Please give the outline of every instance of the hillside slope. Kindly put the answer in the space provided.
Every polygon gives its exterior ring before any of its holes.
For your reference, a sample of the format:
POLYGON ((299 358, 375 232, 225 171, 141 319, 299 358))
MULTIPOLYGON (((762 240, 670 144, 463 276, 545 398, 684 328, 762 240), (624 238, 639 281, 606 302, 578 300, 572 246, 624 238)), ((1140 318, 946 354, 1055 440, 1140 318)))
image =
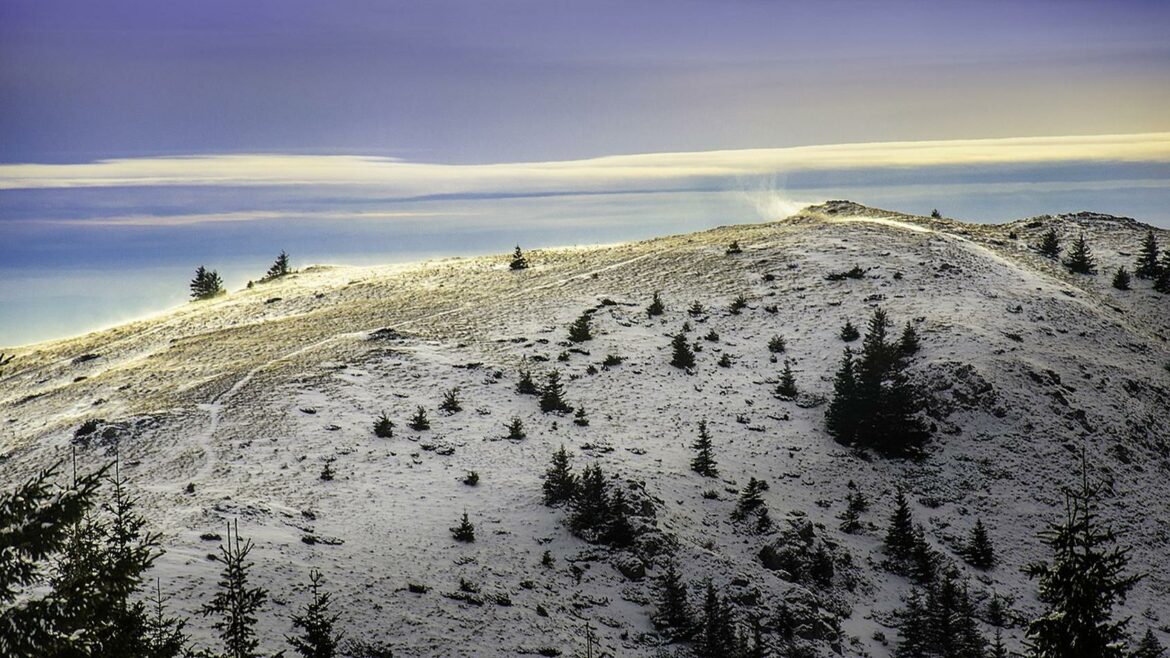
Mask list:
MULTIPOLYGON (((987 226, 905 215, 832 201, 788 219, 613 246, 531 252, 532 269, 511 273, 504 258, 469 258, 387 268, 319 267, 151 319, 19 352, 0 380, 2 481, 13 482, 79 446, 79 463, 88 468, 112 458, 114 444, 168 550, 157 570, 182 611, 193 612, 215 584, 216 565, 205 558, 217 543, 199 538, 238 517, 242 534, 255 540, 258 579, 273 591, 273 603, 262 621, 267 645, 279 647, 311 566, 321 569, 343 605, 342 627, 349 635, 386 640, 400 656, 500 656, 556 649, 569 656, 583 647, 586 622, 611 656, 655 656, 653 581, 672 552, 689 582, 709 578, 732 593, 744 615, 763 615, 766 630, 785 600, 804 620, 799 641, 824 654, 888 656, 896 636, 890 615, 910 586, 881 568, 881 540, 897 486, 906 487, 931 544, 951 557, 978 517, 987 525, 1002 562, 987 573, 966 569, 978 597, 996 590, 1022 618, 1036 611, 1034 588, 1019 568, 1045 555, 1034 534, 1063 509, 1058 486, 1074 481, 1082 449, 1110 485, 1104 513, 1131 546, 1134 570, 1149 572, 1124 605, 1137 635, 1149 626, 1170 642, 1170 576, 1162 568, 1170 547, 1170 299, 1138 281, 1131 292, 1114 290, 1107 273, 1126 265, 1149 227, 1127 219, 1085 213, 987 226), (847 319, 861 328, 877 306, 885 309, 898 328, 912 321, 923 342, 913 372, 932 397, 933 440, 921 461, 882 459, 838 445, 823 431, 824 405, 844 345, 837 333, 847 319), (614 554, 571 536, 561 511, 541 505, 541 475, 559 446, 569 449, 577 469, 596 461, 650 511, 661 555, 614 554), (838 567, 830 584, 819 587, 765 567, 758 553, 807 520, 838 567), (538 375, 559 368, 569 402, 588 410, 589 426, 539 410, 535 398, 514 391, 520 366, 538 375), (1068 241, 1082 232, 1093 247, 1103 275, 1075 275, 1030 249, 1050 226, 1068 241), (754 476, 771 484, 764 497, 779 530, 762 536, 730 520, 737 493, 754 476), (720 478, 702 478, 688 468, 700 418, 711 426, 720 478), (688 321, 701 348, 693 375, 670 366, 670 339, 688 321), (861 533, 845 534, 837 526, 851 482, 872 501, 861 533), (570 346, 566 327, 585 310, 593 308, 594 339, 570 346), (773 394, 785 358, 804 394, 793 402, 773 394), (465 510, 476 525, 476 543, 454 543, 448 530, 465 510), (442 596, 458 591, 461 578, 480 586, 481 605, 442 596), (375 438, 371 424, 383 410, 396 422, 394 438, 375 438), (427 409, 432 429, 416 432, 405 424, 419 405, 427 409), (464 409, 445 415, 437 406, 456 387, 464 409), (653 319, 644 311, 654 291, 661 291, 666 313, 653 319), (503 441, 511 418, 522 419, 528 438, 503 441), (773 334, 785 338, 787 350, 775 360, 767 345, 773 334), (866 272, 862 279, 826 280, 856 265, 866 272), (93 435, 74 438, 79 424, 101 418, 93 435), (749 303, 739 314, 727 309, 741 293, 749 303), (470 469, 481 476, 475 488, 460 482, 470 469), (337 474, 331 482, 318 477, 327 462, 337 474), (429 593, 409 593, 407 583, 425 584, 429 593), (623 357, 620 365, 600 367, 610 354, 623 357), (557 560, 552 568, 540 565, 545 550, 557 560), (707 312, 687 314, 697 300, 707 312)), ((1023 636, 1018 625, 1006 633, 1013 645, 1023 636)))

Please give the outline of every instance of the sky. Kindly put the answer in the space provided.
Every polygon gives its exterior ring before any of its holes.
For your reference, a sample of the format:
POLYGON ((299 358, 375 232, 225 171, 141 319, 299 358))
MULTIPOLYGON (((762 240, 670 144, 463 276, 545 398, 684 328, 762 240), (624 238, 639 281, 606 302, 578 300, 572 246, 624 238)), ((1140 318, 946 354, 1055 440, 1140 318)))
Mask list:
POLYGON ((913 213, 940 207, 951 217, 995 222, 1049 212, 1098 209, 1170 228, 1170 2, 900 1, 637 0, 580 2, 511 0, 347 1, 266 0, 132 1, 0 0, 0 346, 76 333, 182 303, 189 271, 201 263, 218 269, 237 287, 285 248, 300 262, 372 263, 505 250, 517 241, 535 246, 616 241, 784 216, 805 204, 841 197, 913 213))

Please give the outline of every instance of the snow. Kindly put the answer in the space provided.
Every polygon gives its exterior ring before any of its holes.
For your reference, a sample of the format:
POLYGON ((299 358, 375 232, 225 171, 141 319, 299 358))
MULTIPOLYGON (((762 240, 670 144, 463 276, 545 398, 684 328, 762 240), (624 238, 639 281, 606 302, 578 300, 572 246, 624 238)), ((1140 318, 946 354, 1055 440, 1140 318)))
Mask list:
MULTIPOLYGON (((980 517, 1004 561, 988 573, 967 570, 976 591, 1011 596, 1020 616, 1036 612, 1033 588, 1019 568, 1045 556, 1034 534, 1058 513, 1059 485, 1072 482, 1082 446, 1112 486, 1104 514, 1133 546, 1133 569, 1149 573, 1123 607, 1137 636, 1149 625, 1168 642, 1170 578, 1166 573, 1170 454, 1170 301, 1139 280, 1129 293, 1110 288, 1111 270, 1131 260, 1146 227, 1132 221, 1090 214, 976 226, 831 202, 785 220, 603 247, 530 251, 531 270, 510 272, 507 257, 455 259, 392 267, 320 267, 132 324, 21 350, 0 381, 2 479, 13 484, 68 452, 74 429, 90 417, 126 423, 119 452, 153 525, 164 533, 168 551, 155 568, 179 609, 190 614, 209 597, 217 566, 206 558, 218 543, 199 539, 238 517, 242 536, 255 540, 256 581, 271 589, 272 601, 261 622, 266 645, 279 648, 312 567, 320 568, 341 606, 342 629, 352 637, 384 639, 402 656, 505 656, 552 646, 569 655, 583 648, 586 622, 613 656, 655 656, 651 600, 657 563, 640 582, 623 578, 605 551, 572 537, 562 524, 564 512, 540 505, 540 478, 553 451, 565 444, 579 469, 594 460, 620 481, 634 481, 658 502, 658 526, 678 539, 677 558, 688 581, 747 579, 767 602, 794 596, 793 586, 763 567, 756 555, 767 540, 730 522, 736 492, 753 476, 769 481, 766 500, 779 527, 791 513, 803 513, 852 555, 859 586, 832 594, 852 610, 842 624, 847 655, 888 656, 896 636, 889 617, 910 585, 879 568, 881 538, 897 485, 908 486, 916 515, 935 547, 949 554, 980 517), (801 390, 827 396, 842 347, 836 333, 847 318, 861 327, 878 305, 898 324, 914 321, 924 347, 915 367, 947 410, 924 463, 862 457, 834 443, 822 430, 824 407, 804 408, 771 395, 784 360, 790 358, 801 390), (562 370, 568 401, 588 409, 589 427, 538 410, 535 398, 514 393, 517 370, 525 361, 537 378, 553 366, 562 370), (1084 231, 1102 267, 1097 277, 1073 275, 1028 249, 1051 224, 1067 242, 1084 231), (688 470, 700 418, 709 420, 721 477, 711 481, 688 470), (693 376, 669 366, 669 342, 686 320, 702 347, 693 376), (871 499, 860 535, 836 530, 850 479, 871 499), (594 339, 560 363, 570 322, 594 307, 594 339), (480 585, 485 598, 506 592, 513 605, 468 605, 441 595, 458 590, 461 577, 480 585), (475 544, 453 542, 449 531, 465 510, 477 527, 475 544), (437 409, 445 390, 458 387, 464 409, 448 417, 437 409), (393 439, 376 439, 371 425, 383 410, 396 422, 393 439), (426 406, 433 429, 414 433, 405 423, 418 405, 426 406), (502 440, 513 415, 522 418, 529 437, 519 442, 502 440), (649 319, 644 310, 654 290, 661 290, 667 314, 649 319), (773 363, 766 342, 775 333, 787 339, 787 352, 773 363), (826 273, 865 268, 863 280, 826 281, 826 273), (621 365, 586 374, 610 353, 626 357, 621 365), (737 316, 726 308, 742 292, 750 306, 737 316), (685 314, 694 299, 711 311, 704 319, 685 314), (333 482, 318 479, 327 460, 337 472, 333 482), (401 337, 371 339, 371 332, 389 327, 401 337), (460 482, 469 469, 480 473, 478 487, 460 482), (539 565, 545 549, 557 559, 555 569, 539 565), (734 356, 730 369, 714 365, 724 351, 734 356), (426 594, 409 593, 407 583, 427 584, 426 594), (724 254, 733 239, 745 252, 724 254), (713 327, 721 341, 701 340, 713 327)), ((79 464, 93 469, 114 453, 96 444, 79 450, 79 464)), ((206 642, 210 627, 198 617, 192 627, 206 642)), ((1006 632, 1018 646, 1021 629, 1006 632)))

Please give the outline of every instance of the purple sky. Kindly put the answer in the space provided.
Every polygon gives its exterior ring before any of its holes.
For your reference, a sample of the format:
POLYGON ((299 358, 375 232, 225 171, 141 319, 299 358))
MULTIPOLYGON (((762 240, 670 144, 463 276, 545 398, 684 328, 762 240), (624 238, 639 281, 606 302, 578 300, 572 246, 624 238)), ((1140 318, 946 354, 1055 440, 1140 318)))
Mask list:
POLYGON ((106 157, 235 152, 352 153, 390 155, 431 162, 488 162, 576 158, 604 154, 894 140, 1148 132, 1170 130, 1170 2, 1019 2, 875 1, 771 2, 760 0, 565 2, 550 1, 315 1, 0 0, 0 160, 7 162, 78 162, 106 157))

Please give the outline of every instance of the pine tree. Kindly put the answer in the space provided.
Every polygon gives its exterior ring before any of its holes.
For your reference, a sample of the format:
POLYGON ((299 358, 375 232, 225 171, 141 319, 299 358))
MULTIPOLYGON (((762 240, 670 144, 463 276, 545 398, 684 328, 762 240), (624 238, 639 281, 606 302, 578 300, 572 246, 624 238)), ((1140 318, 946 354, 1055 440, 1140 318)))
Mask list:
POLYGON ((837 442, 846 445, 851 445, 856 441, 859 424, 859 410, 857 402, 857 386, 854 357, 850 348, 846 346, 838 369, 834 377, 834 393, 826 412, 826 429, 837 442))
POLYGON ((518 417, 514 417, 505 425, 509 433, 504 437, 509 440, 517 441, 522 440, 527 436, 523 425, 523 421, 518 417))
POLYGON ((908 357, 917 353, 920 349, 920 344, 917 333, 911 322, 907 321, 905 325, 898 344, 898 349, 901 355, 908 357))
POLYGON ((453 538, 457 541, 467 543, 471 543, 475 542, 475 526, 469 519, 467 512, 464 512, 459 525, 450 528, 453 538))
POLYGON ((895 658, 930 658, 932 655, 927 613, 923 606, 923 597, 921 592, 915 587, 907 597, 905 606, 897 615, 900 639, 894 654, 895 658))
POLYGON ((1126 574, 1129 549, 1116 546, 1117 535, 1101 522, 1098 511, 1100 485, 1090 482, 1087 464, 1082 453, 1080 489, 1065 488, 1065 517, 1061 523, 1050 523, 1040 535, 1041 542, 1052 550, 1052 561, 1030 564, 1024 571, 1038 582, 1037 598, 1046 606, 1045 614, 1028 625, 1027 639, 1034 656, 1058 658, 1092 656, 1099 658, 1120 658, 1125 655, 1124 646, 1128 619, 1113 621, 1113 608, 1143 576, 1126 574))
POLYGON ((915 542, 915 533, 912 512, 904 492, 900 489, 896 493, 894 513, 892 513, 884 541, 886 551, 894 560, 906 562, 911 556, 915 542))
POLYGON ((798 390, 795 382, 795 378, 791 368, 789 360, 786 359, 779 383, 776 389, 776 393, 783 398, 788 399, 794 399, 798 394, 798 390))
POLYGON ((1130 290, 1131 286, 1131 276, 1124 266, 1118 267, 1112 280, 1112 286, 1116 289, 1124 291, 1130 290))
POLYGON ((1163 255, 1160 266, 1153 285, 1153 289, 1158 292, 1165 294, 1170 294, 1170 248, 1163 251, 1163 255))
POLYGON ((769 353, 783 353, 786 349, 786 342, 784 338, 778 335, 774 335, 769 339, 768 346, 769 353))
POLYGON ((541 392, 539 401, 539 405, 542 412, 546 413, 550 412, 569 413, 574 409, 563 400, 563 387, 560 381, 560 373, 556 370, 551 370, 547 376, 546 383, 541 392))
POLYGON ((223 287, 222 280, 216 271, 212 270, 208 270, 203 266, 199 266, 196 271, 195 277, 190 284, 191 298, 195 300, 203 300, 212 298, 223 293, 223 287))
POLYGON ((1143 241, 1139 255, 1135 263, 1135 269, 1134 274, 1141 279, 1152 279, 1156 278, 1159 271, 1159 265, 1158 261, 1159 247, 1153 230, 1149 230, 1143 241))
POLYGON ((571 501, 575 494, 577 482, 572 470, 569 456, 563 444, 558 451, 553 455, 551 464, 544 475, 543 490, 543 501, 546 506, 554 506, 558 504, 571 501))
POLYGON ((667 562, 664 572, 657 582, 658 601, 657 606, 656 621, 661 625, 672 630, 676 638, 684 639, 690 635, 693 623, 690 605, 688 599, 686 586, 677 570, 674 559, 667 562))
POLYGON ((185 631, 186 620, 165 613, 165 600, 161 591, 161 582, 157 578, 154 597, 148 601, 153 612, 146 618, 145 639, 145 655, 151 658, 177 658, 189 655, 190 638, 185 631))
POLYGON ((603 541, 613 547, 622 548, 630 546, 635 542, 635 532, 630 521, 632 510, 623 491, 616 487, 609 497, 609 502, 606 512, 605 531, 603 541))
POLYGON ((694 645, 695 655, 699 658, 727 658, 736 654, 738 648, 731 609, 727 601, 719 595, 712 582, 708 581, 694 645))
POLYGON ((712 449, 712 438, 708 432, 706 419, 701 419, 698 426, 699 432, 698 439, 692 444, 692 448, 696 453, 691 462, 691 470, 705 477, 717 477, 718 471, 712 449))
POLYGON ((688 314, 694 317, 703 315, 706 311, 702 304, 696 299, 688 309, 688 314))
POLYGON ((583 427, 587 426, 590 424, 585 407, 581 406, 576 409, 573 420, 574 424, 583 427))
POLYGON ((677 368, 686 369, 694 367, 695 363, 694 354, 688 343, 685 333, 681 332, 672 337, 672 354, 671 365, 677 368))
POLYGON ((430 423, 425 408, 420 405, 417 408, 415 413, 408 422, 408 426, 415 431, 422 431, 430 429, 430 423))
POLYGON ((579 534, 592 533, 603 526, 609 517, 609 498, 603 473, 598 465, 594 464, 584 468, 580 477, 578 478, 571 503, 571 511, 569 520, 570 528, 579 534))
POLYGON ((852 491, 847 494, 846 503, 846 508, 841 516, 842 522, 839 527, 844 532, 848 534, 854 533, 861 529, 860 516, 868 507, 868 503, 864 495, 859 492, 852 491))
POLYGON ((516 388, 517 394, 528 395, 539 395, 539 390, 532 378, 531 371, 523 368, 519 372, 519 379, 516 388))
POLYGON ((742 310, 748 306, 748 299, 743 293, 739 293, 733 300, 729 306, 729 312, 734 315, 738 315, 742 310))
POLYGON ((530 266, 519 245, 517 245, 514 252, 509 267, 514 271, 526 269, 530 266))
POLYGON ((282 250, 266 274, 261 280, 261 282, 267 282, 291 273, 289 257, 286 252, 282 250))
POLYGON ((585 312, 575 320, 569 329, 568 337, 571 342, 578 343, 591 340, 593 337, 590 324, 591 316, 590 312, 585 312))
POLYGON ((257 648, 259 644, 255 629, 257 613, 267 600, 269 592, 261 587, 249 587, 248 581, 249 573, 254 564, 247 559, 253 548, 251 540, 241 541, 237 523, 228 525, 227 538, 220 547, 220 554, 213 557, 223 568, 217 591, 210 602, 203 605, 200 611, 201 616, 215 618, 213 625, 223 643, 223 655, 227 658, 258 658, 257 648))
POLYGON ((1058 259, 1061 249, 1058 236, 1054 228, 1050 228, 1045 234, 1038 248, 1039 252, 1044 256, 1051 259, 1058 259))
POLYGON ((858 329, 854 326, 850 320, 847 320, 840 331, 839 334, 840 339, 845 342, 851 342, 856 340, 861 337, 858 329))
POLYGON ((746 518, 749 514, 757 513, 766 505, 761 494, 769 488, 766 481, 750 477, 749 482, 741 492, 740 496, 737 502, 737 506, 732 515, 733 520, 741 521, 746 518))
POLYGON ((981 520, 977 520, 967 544, 963 550, 963 555, 967 562, 978 569, 988 569, 995 565, 995 555, 991 541, 981 520))
POLYGON ((463 410, 458 395, 460 388, 456 387, 445 392, 443 400, 440 405, 440 410, 448 414, 453 414, 463 410))
POLYGON ((309 592, 312 598, 298 613, 291 616, 293 627, 300 630, 299 636, 286 636, 286 641, 304 658, 333 658, 337 653, 339 638, 333 627, 341 615, 331 612, 331 593, 322 592, 320 586, 323 579, 321 573, 314 568, 310 572, 309 592))
POLYGON ((659 291, 654 291, 651 304, 647 308, 647 312, 648 316, 653 317, 659 316, 663 314, 665 309, 664 304, 662 301, 659 291))
POLYGON ((1003 639, 1002 629, 996 628, 989 650, 988 658, 1009 658, 1010 655, 1004 642, 1003 639))
POLYGON ((730 255, 734 255, 742 253, 742 250, 738 242, 739 241, 732 241, 726 250, 726 254, 730 255))
POLYGON ((1065 263, 1066 267, 1073 273, 1086 274, 1095 274, 1097 270, 1093 256, 1083 234, 1080 234, 1077 240, 1073 245, 1068 258, 1065 263))
POLYGON ((856 442, 875 449, 884 454, 898 456, 916 453, 929 436, 920 413, 923 407, 923 400, 909 379, 907 371, 908 362, 898 345, 887 340, 889 320, 881 308, 875 310, 869 323, 859 359, 856 367, 854 405, 857 424, 856 442))
POLYGON ((1163 658, 1165 655, 1165 650, 1163 646, 1148 627, 1131 658, 1163 658))
POLYGON ((394 424, 383 411, 374 424, 374 431, 376 437, 383 438, 392 438, 394 424))
POLYGON ((924 528, 919 524, 914 527, 909 559, 906 565, 906 573, 912 580, 920 585, 929 585, 935 581, 940 565, 941 557, 931 546, 927 540, 924 528))

